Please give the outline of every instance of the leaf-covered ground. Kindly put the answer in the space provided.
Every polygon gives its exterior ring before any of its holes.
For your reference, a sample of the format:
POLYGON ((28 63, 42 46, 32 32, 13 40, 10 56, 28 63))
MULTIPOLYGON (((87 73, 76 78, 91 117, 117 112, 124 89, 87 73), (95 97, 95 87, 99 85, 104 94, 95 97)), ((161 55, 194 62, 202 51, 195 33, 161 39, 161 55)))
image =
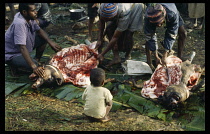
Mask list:
MULTIPOLYGON (((119 105, 115 104, 110 114, 112 121, 105 123, 95 122, 91 122, 82 114, 84 102, 80 99, 73 99, 70 97, 62 99, 62 94, 55 95, 50 93, 57 88, 55 87, 48 89, 41 88, 37 93, 31 90, 25 90, 25 95, 20 96, 21 92, 28 88, 32 82, 28 80, 28 74, 23 74, 18 78, 14 78, 9 75, 8 67, 5 67, 5 85, 12 89, 14 86, 10 82, 20 83, 16 86, 22 88, 18 91, 13 93, 11 90, 6 90, 5 94, 12 92, 10 95, 5 96, 5 130, 10 131, 25 131, 29 130, 36 131, 82 131, 172 131, 195 130, 205 130, 205 101, 202 100, 202 93, 195 93, 184 103, 182 108, 175 111, 171 111, 167 115, 169 120, 165 121, 161 120, 165 114, 159 114, 159 119, 155 116, 151 118, 154 113, 146 113, 141 111, 138 106, 135 108, 124 106, 120 106, 121 108, 117 110, 113 110, 119 105), (29 83, 25 87, 23 83, 29 83), (69 99, 71 101, 65 101, 69 99)), ((84 43, 84 41, 87 37, 87 27, 76 31, 72 30, 73 21, 69 19, 69 13, 66 6, 55 7, 51 6, 51 11, 53 14, 55 25, 50 25, 46 30, 52 40, 53 40, 64 47, 68 47, 74 45, 73 42, 67 40, 63 37, 66 35, 79 42, 80 43, 84 43)), ((199 30, 188 30, 188 35, 184 51, 186 55, 195 50, 196 54, 193 63, 203 65, 205 62, 205 33, 201 35, 199 30)), ((135 33, 134 38, 134 49, 132 53, 132 59, 136 59, 144 61, 146 60, 145 55, 145 51, 142 44, 144 44, 144 33, 135 33)), ((134 101, 139 97, 132 101, 132 97, 125 93, 119 92, 123 101, 134 107, 138 102, 134 101), (126 102, 126 98, 129 98, 133 105, 128 101, 126 102)), ((122 74, 122 70, 118 68, 120 66, 114 66, 106 70, 106 74, 122 74)), ((42 59, 43 63, 49 56, 53 54, 53 52, 50 47, 47 47, 42 59)), ((163 40, 164 28, 158 28, 157 31, 159 40, 163 40)), ((122 89, 122 79, 118 76, 114 76, 119 80, 117 84, 119 84, 118 88, 113 88, 111 92, 115 92, 115 89, 122 89)), ((140 89, 131 88, 134 93, 140 97, 140 89)), ((96 24, 94 27, 95 31, 93 32, 94 36, 94 40, 96 40, 97 29, 96 24)), ((104 57, 108 60, 111 60, 113 54, 108 54, 104 57)), ((149 79, 149 76, 143 79, 138 79, 140 83, 145 80, 149 79)), ((154 106, 153 102, 148 100, 148 108, 149 110, 149 105, 154 106)), ((70 8, 78 8, 78 6, 75 2, 70 8)), ((177 41, 172 49, 177 50, 177 41)), ((188 18, 184 18, 187 26, 189 22, 188 18)), ((115 100, 119 101, 120 97, 116 95, 115 100)), ((86 4, 79 4, 82 6, 86 8, 86 4)), ((160 45, 160 51, 164 49, 160 45)), ((5 30, 7 29, 8 25, 5 25, 5 30)))

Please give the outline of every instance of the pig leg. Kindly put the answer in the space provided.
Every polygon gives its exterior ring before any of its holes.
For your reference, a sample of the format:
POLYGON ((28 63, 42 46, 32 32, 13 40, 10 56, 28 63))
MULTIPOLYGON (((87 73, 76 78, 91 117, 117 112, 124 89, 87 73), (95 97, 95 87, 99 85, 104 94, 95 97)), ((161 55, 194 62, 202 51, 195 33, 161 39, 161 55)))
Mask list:
POLYGON ((37 80, 38 77, 39 76, 34 73, 32 73, 29 77, 30 80, 35 81, 37 80))
POLYGON ((35 89, 39 88, 44 82, 43 78, 38 78, 36 82, 32 85, 32 88, 35 89))

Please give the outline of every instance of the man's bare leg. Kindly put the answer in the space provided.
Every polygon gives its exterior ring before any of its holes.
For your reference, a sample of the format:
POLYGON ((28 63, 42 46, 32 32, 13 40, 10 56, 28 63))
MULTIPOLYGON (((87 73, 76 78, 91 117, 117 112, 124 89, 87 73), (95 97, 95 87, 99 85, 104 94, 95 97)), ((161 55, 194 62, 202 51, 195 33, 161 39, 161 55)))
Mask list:
POLYGON ((91 41, 93 40, 92 35, 92 31, 93 23, 95 19, 95 17, 91 18, 89 18, 88 29, 89 31, 88 40, 91 41))
POLYGON ((113 56, 114 56, 112 61, 108 63, 110 64, 106 65, 109 66, 120 63, 121 62, 121 58, 120 58, 118 49, 117 48, 117 43, 112 50, 113 54, 113 56))
POLYGON ((181 58, 182 58, 183 55, 183 51, 185 42, 187 35, 187 34, 186 30, 185 30, 183 25, 179 27, 178 32, 178 57, 181 58))
POLYGON ((148 45, 146 41, 145 47, 147 60, 147 63, 154 72, 155 68, 152 63, 151 54, 152 56, 152 51, 150 51, 148 45))
POLYGON ((36 48, 36 51, 35 60, 39 62, 42 56, 47 44, 44 44, 36 48))

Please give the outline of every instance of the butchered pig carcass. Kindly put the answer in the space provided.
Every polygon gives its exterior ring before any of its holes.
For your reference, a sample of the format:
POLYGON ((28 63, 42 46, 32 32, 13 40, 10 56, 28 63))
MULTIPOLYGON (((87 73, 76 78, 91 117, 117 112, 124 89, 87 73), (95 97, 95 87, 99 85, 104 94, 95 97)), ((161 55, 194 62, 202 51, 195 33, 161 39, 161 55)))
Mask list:
MULTIPOLYGON (((98 52, 94 49, 96 45, 96 42, 94 42, 88 45, 83 44, 79 44, 79 45, 66 48, 64 48, 53 56, 49 62, 49 64, 44 66, 45 72, 45 76, 41 78, 40 76, 32 86, 35 89, 39 87, 43 84, 46 83, 50 83, 57 82, 58 85, 61 85, 63 83, 68 83, 70 82, 77 86, 84 87, 85 87, 90 84, 89 75, 90 77, 90 70, 97 67, 98 63, 97 58, 98 52)), ((28 78, 32 79, 38 76, 37 75, 33 73, 28 78)))
POLYGON ((150 98, 154 99, 157 98, 165 104, 171 108, 174 108, 178 106, 177 104, 186 100, 189 96, 191 88, 197 84, 199 79, 201 75, 201 69, 200 65, 191 64, 191 62, 195 55, 195 52, 193 52, 186 61, 182 62, 182 60, 177 57, 173 55, 170 56, 166 58, 167 68, 162 66, 163 65, 158 65, 151 77, 151 79, 147 81, 145 81, 142 89, 141 93, 143 97, 150 98))

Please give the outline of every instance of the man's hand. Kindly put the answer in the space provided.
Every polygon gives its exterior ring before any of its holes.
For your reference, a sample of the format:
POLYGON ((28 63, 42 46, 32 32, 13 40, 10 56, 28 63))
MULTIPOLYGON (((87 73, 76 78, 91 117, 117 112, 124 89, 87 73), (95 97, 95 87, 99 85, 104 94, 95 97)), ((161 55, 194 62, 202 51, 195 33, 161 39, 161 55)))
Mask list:
POLYGON ((36 32, 44 39, 48 42, 52 49, 56 52, 60 51, 62 48, 51 40, 48 36, 45 31, 40 28, 41 29, 36 32))
POLYGON ((102 41, 97 41, 97 43, 95 49, 95 50, 99 50, 97 49, 102 45, 102 41))
POLYGON ((62 47, 53 42, 51 43, 50 44, 51 48, 56 52, 60 51, 62 48, 62 47))
POLYGON ((156 65, 161 64, 162 64, 162 60, 158 57, 156 57, 156 65))
POLYGON ((97 58, 99 61, 100 64, 104 59, 104 56, 100 54, 97 56, 97 58))
POLYGON ((161 61, 163 66, 166 67, 167 67, 166 61, 166 57, 162 57, 162 60, 161 61))
POLYGON ((156 60, 156 65, 161 64, 162 64, 162 62, 158 55, 157 49, 156 51, 155 49, 154 53, 156 60))
POLYGON ((166 59, 168 56, 169 50, 168 50, 164 52, 162 59, 162 65, 166 67, 167 67, 166 60, 166 59))
POLYGON ((38 76, 43 78, 45 75, 44 67, 34 67, 33 70, 34 73, 38 75, 38 76))
POLYGON ((98 6, 98 3, 94 3, 92 7, 93 8, 98 6))

